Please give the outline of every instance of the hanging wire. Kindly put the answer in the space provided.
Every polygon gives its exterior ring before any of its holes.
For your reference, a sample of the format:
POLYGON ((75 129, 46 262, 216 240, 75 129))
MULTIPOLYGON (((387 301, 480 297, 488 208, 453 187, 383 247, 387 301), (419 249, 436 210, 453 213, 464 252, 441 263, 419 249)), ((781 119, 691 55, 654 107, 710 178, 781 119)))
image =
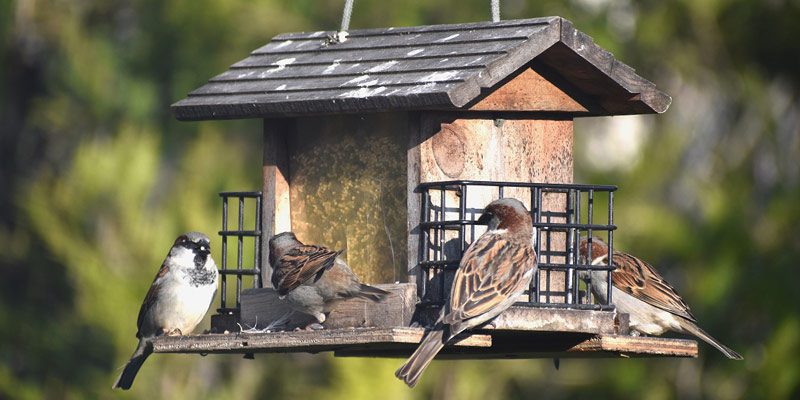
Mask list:
POLYGON ((340 30, 337 35, 337 39, 341 42, 345 41, 348 34, 347 31, 348 31, 353 7, 354 0, 346 0, 343 12, 340 30))
POLYGON ((500 20, 500 9, 499 0, 491 0, 491 6, 492 22, 499 22, 500 20))

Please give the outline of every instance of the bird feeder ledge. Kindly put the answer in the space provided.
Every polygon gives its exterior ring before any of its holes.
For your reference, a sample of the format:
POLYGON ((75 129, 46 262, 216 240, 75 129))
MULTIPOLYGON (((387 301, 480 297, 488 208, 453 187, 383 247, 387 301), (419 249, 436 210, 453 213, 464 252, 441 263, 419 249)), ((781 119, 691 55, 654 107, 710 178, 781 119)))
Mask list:
POLYGON ((223 192, 220 310, 212 318, 211 334, 159 338, 154 341, 154 352, 200 353, 333 352, 338 356, 400 357, 409 355, 438 314, 465 248, 483 232, 475 221, 485 205, 500 197, 516 197, 531 211, 539 270, 524 298, 489 324, 444 348, 441 358, 493 358, 665 356, 696 357, 698 345, 692 340, 628 337, 626 315, 617 313, 605 299, 594 299, 586 283, 580 283, 579 272, 598 267, 578 263, 577 241, 584 234, 613 234, 613 186, 573 184, 573 120, 580 117, 661 113, 667 109, 672 99, 561 17, 349 31, 348 41, 331 44, 325 32, 282 34, 171 106, 178 120, 263 118, 263 179, 261 192, 223 192), (290 230, 304 241, 346 251, 347 262, 362 281, 386 289, 392 294, 379 304, 353 298, 336 304, 319 331, 291 331, 306 324, 301 314, 293 316, 286 332, 244 333, 239 328, 262 328, 288 311, 271 288, 267 241, 276 233, 290 230), (229 222, 229 200, 238 200, 238 225, 229 222), (236 239, 235 257, 229 257, 229 239, 236 239), (243 254, 244 243, 252 240, 253 254, 243 254), (244 215, 255 215, 254 226, 246 226, 244 215))
MULTIPOLYGON (((309 323, 311 318, 298 315, 288 321, 289 331, 260 333, 242 332, 242 328, 259 326, 258 315, 268 322, 289 311, 272 289, 247 290, 242 293, 242 323, 229 331, 191 336, 166 336, 154 340, 154 352, 159 353, 242 354, 304 352, 310 353, 331 352, 338 357, 351 357, 358 356, 391 358, 408 357, 423 337, 424 329, 410 326, 415 307, 414 302, 416 289, 414 284, 385 284, 376 286, 392 293, 384 302, 375 303, 359 299, 351 299, 338 304, 329 315, 323 331, 290 330, 309 323)), ((604 311, 558 309, 518 306, 513 306, 482 329, 461 336, 451 345, 446 346, 438 358, 443 359, 456 359, 586 357, 697 357, 698 351, 697 343, 693 340, 628 336, 627 315, 604 311)))
MULTIPOLYGON (((233 354, 278 353, 301 352, 309 353, 332 352, 337 357, 365 357, 404 358, 410 356, 425 333, 423 328, 373 328, 345 328, 316 331, 299 331, 264 333, 242 333, 208 334, 184 336, 166 336, 155 339, 153 343, 154 353, 233 354)), ((598 334, 535 332, 521 334, 517 331, 492 330, 463 334, 439 352, 438 359, 485 359, 564 358, 578 357, 586 358, 697 357, 698 352, 697 342, 693 340, 650 337, 639 337, 615 334, 598 334)))

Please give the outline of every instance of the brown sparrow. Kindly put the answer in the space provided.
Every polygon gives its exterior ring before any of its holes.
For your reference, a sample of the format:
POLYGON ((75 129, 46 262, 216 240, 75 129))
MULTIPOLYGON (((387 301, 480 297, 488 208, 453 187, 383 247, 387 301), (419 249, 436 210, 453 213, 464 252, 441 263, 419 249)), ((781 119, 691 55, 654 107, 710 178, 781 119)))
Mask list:
POLYGON ((279 296, 294 310, 313 316, 319 324, 308 325, 311 328, 320 329, 332 304, 338 301, 356 297, 378 302, 383 300, 390 293, 381 289, 360 283, 357 277, 350 268, 339 256, 342 252, 315 245, 306 245, 299 241, 293 232, 285 232, 273 236, 269 242, 269 260, 273 269, 271 281, 279 296))
POLYGON ((488 204, 478 222, 488 224, 488 230, 471 244, 462 257, 451 288, 449 301, 443 309, 435 325, 422 340, 418 348, 394 374, 409 386, 414 388, 425 369, 447 342, 460 333, 491 320, 510 307, 529 286, 537 266, 536 255, 532 245, 533 233, 532 219, 528 211, 520 201, 506 197, 488 204))
POLYGON ((190 333, 204 317, 208 310, 216 293, 218 273, 217 267, 210 255, 209 238, 204 234, 197 232, 190 232, 177 237, 146 295, 138 316, 136 336, 139 340, 137 347, 123 371, 112 387, 129 390, 138 371, 146 359, 152 352, 152 338, 163 335, 180 335, 190 333))
MULTIPOLYGON (((612 261, 614 269, 611 273, 612 290, 612 300, 618 311, 629 314, 629 325, 635 334, 660 335, 667 331, 692 334, 716 348, 730 359, 742 360, 742 356, 724 345, 701 329, 698 325, 688 306, 676 292, 674 288, 660 276, 653 266, 634 256, 614 250, 612 261)), ((593 265, 608 265, 608 246, 598 238, 593 237, 590 244, 587 238, 582 238, 579 247, 581 258, 588 261, 593 265), (591 247, 591 256, 588 254, 591 247)), ((590 280, 593 292, 602 302, 606 298, 607 288, 607 278, 606 271, 593 271, 589 273, 582 273, 582 278, 590 280)))

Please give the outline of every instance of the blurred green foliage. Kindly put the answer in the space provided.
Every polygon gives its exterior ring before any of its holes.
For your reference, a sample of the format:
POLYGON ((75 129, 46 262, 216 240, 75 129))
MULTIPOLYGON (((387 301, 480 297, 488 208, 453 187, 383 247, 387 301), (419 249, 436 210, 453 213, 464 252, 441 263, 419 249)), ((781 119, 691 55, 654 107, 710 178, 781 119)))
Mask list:
MULTIPOLYGON (((335 359, 327 355, 268 355, 249 361, 233 356, 156 355, 149 360, 129 394, 111 393, 110 385, 135 344, 135 314, 170 241, 183 230, 219 230, 219 190, 256 189, 260 181, 260 124, 256 121, 181 123, 172 119, 167 106, 281 32, 338 28, 342 1, 89 0, 85 1, 0 0, 0 287, 0 398, 251 398, 388 399, 423 398, 460 399, 541 398, 800 398, 800 291, 794 278, 800 253, 800 98, 800 45, 800 5, 797 1, 503 0, 504 19, 561 14, 675 98, 666 115, 585 120, 576 125, 576 181, 619 184, 616 200, 617 245, 653 262, 678 287, 706 329, 746 357, 744 362, 730 362, 705 345, 698 360, 565 360, 556 372, 548 360, 435 362, 417 389, 410 391, 391 375, 401 360, 335 359)), ((351 25, 355 28, 463 22, 488 19, 489 1, 358 0, 351 25)))

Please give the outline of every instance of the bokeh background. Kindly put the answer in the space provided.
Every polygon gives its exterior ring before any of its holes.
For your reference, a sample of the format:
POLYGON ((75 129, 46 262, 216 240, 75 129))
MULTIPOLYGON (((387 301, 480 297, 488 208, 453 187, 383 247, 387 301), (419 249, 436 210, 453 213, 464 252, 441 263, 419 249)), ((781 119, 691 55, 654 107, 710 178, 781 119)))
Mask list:
MULTIPOLYGON (((260 181, 260 121, 176 122, 168 111, 170 104, 281 32, 337 29, 344 0, 0 0, 0 398, 233 398, 398 399, 723 398, 800 398, 800 285, 797 278, 800 253, 800 45, 800 2, 788 0, 751 1, 739 0, 504 0, 503 19, 561 15, 675 98, 665 115, 581 120, 576 127, 576 181, 618 184, 616 245, 653 262, 682 293, 705 328, 746 358, 734 363, 703 344, 699 359, 565 360, 557 372, 550 360, 435 362, 417 389, 409 390, 392 376, 401 360, 336 359, 329 355, 260 355, 253 361, 234 356, 157 355, 148 360, 130 393, 112 393, 110 385, 135 345, 135 320, 142 298, 175 235, 185 230, 219 231, 219 191, 257 189, 260 181)), ((489 0, 357 0, 351 28, 468 22, 489 19, 489 0)))

